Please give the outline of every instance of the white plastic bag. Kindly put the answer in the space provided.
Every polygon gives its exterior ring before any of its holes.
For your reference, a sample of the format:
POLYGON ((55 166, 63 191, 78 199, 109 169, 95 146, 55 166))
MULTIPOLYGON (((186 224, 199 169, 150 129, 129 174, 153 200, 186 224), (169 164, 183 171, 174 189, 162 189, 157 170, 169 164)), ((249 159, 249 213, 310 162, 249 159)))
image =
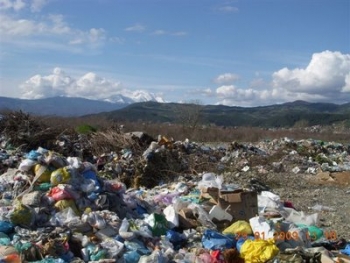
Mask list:
POLYGON ((267 209, 268 210, 278 210, 282 205, 281 201, 279 196, 271 192, 267 191, 263 191, 257 196, 258 200, 258 203, 259 213, 263 212, 267 209))
POLYGON ((294 209, 286 207, 284 207, 280 209, 279 212, 285 219, 286 220, 291 222, 295 224, 302 224, 310 226, 311 225, 318 225, 319 221, 319 215, 320 214, 316 213, 310 215, 306 215, 303 211, 297 211, 294 209))
POLYGON ((255 239, 261 239, 266 240, 272 238, 274 238, 275 231, 274 227, 274 223, 271 221, 267 221, 264 217, 258 216, 251 218, 249 221, 251 227, 253 231, 253 236, 254 234, 255 239))
POLYGON ((171 229, 172 228, 180 226, 179 225, 179 218, 177 213, 173 204, 169 205, 163 210, 163 212, 167 220, 170 224, 171 229))

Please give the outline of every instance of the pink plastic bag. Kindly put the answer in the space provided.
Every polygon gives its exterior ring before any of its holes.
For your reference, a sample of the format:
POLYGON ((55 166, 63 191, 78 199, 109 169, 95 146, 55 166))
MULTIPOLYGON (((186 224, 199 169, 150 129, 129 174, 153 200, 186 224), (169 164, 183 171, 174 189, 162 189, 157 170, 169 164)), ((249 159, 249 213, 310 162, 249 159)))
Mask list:
POLYGON ((69 191, 67 191, 63 185, 60 185, 53 187, 48 194, 48 196, 52 198, 56 201, 67 199, 73 199, 73 197, 69 191))

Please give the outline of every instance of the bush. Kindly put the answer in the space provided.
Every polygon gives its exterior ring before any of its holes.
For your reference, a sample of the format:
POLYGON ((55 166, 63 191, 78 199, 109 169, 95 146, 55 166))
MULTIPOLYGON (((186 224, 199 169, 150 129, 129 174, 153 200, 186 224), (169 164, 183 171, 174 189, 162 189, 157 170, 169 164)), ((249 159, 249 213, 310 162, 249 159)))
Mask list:
POLYGON ((92 126, 88 124, 83 124, 76 127, 76 132, 79 134, 89 134, 93 133, 97 131, 97 129, 92 126))

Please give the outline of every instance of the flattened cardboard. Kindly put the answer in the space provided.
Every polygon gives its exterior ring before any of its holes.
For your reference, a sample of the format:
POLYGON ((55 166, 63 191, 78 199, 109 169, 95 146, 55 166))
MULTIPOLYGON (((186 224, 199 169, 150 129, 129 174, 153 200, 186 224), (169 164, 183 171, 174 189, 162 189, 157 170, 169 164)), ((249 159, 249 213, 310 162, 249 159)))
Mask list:
POLYGON ((257 192, 239 190, 241 191, 227 192, 220 192, 220 196, 218 202, 221 207, 233 216, 233 221, 241 220, 245 220, 247 221, 258 214, 257 192))

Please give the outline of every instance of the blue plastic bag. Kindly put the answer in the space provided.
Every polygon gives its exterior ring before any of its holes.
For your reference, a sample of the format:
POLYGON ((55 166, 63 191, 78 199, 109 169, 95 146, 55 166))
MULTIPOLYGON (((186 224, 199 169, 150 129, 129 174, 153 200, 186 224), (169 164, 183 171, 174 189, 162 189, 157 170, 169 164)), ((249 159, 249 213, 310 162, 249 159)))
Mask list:
POLYGON ((141 256, 136 250, 132 250, 130 251, 129 251, 123 254, 123 258, 125 262, 126 263, 138 263, 141 256))
POLYGON ((88 180, 92 180, 94 183, 94 188, 95 188, 93 192, 100 192, 101 190, 101 186, 97 178, 97 174, 92 170, 86 170, 88 171, 84 171, 83 174, 84 179, 88 180))
POLYGON ((220 250, 224 249, 233 248, 235 247, 236 243, 235 237, 232 235, 225 235, 218 232, 214 230, 206 229, 204 232, 202 239, 202 244, 204 248, 212 250, 220 250))
POLYGON ((171 243, 173 244, 175 249, 176 249, 180 248, 183 243, 186 242, 186 239, 184 235, 175 231, 171 230, 169 230, 166 232, 166 236, 171 243))
POLYGON ((2 232, 6 234, 8 234, 12 233, 14 229, 14 225, 10 222, 6 221, 0 221, 0 232, 2 232))
POLYGON ((340 252, 346 255, 350 255, 350 243, 348 243, 344 249, 340 250, 340 252))
POLYGON ((254 237, 250 236, 245 236, 247 237, 242 237, 238 238, 236 243, 236 247, 238 251, 239 253, 241 248, 241 247, 247 239, 255 240, 254 239, 254 237))

